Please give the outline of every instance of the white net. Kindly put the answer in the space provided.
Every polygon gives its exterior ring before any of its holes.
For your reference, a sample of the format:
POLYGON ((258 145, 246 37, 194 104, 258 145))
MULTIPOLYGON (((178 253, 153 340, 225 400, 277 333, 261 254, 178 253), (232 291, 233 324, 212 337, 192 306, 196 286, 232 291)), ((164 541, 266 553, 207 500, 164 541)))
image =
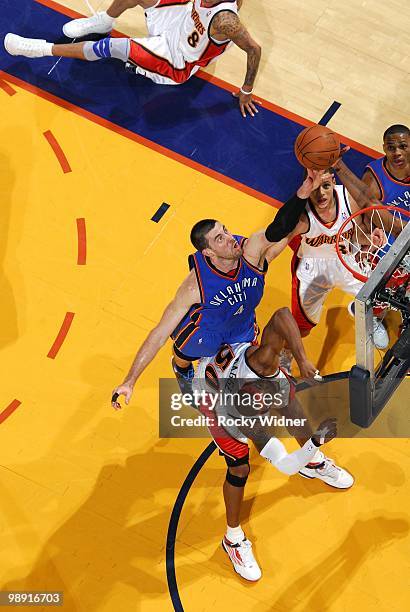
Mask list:
MULTIPOLYGON (((371 275, 379 262, 393 246, 397 237, 410 220, 410 213, 394 207, 376 206, 365 209, 362 213, 353 215, 342 227, 339 237, 338 252, 340 259, 355 277, 365 282, 371 275)), ((410 300, 410 243, 409 249, 393 271, 385 286, 382 298, 377 298, 374 305, 380 307, 389 307, 397 310, 396 298, 410 300)))

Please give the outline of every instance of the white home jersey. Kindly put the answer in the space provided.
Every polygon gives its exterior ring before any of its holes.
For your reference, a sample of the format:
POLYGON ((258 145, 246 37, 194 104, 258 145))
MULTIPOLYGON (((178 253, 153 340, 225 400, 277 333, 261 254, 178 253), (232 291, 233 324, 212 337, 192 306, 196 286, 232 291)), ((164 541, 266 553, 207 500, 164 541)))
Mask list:
POLYGON ((130 40, 130 51, 128 61, 134 72, 149 78, 156 83, 173 85, 183 83, 200 69, 208 65, 215 60, 231 45, 230 41, 216 41, 210 37, 210 29, 215 16, 222 11, 229 11, 236 15, 238 11, 236 0, 224 0, 211 7, 203 7, 203 0, 158 0, 156 5, 145 10, 146 23, 149 36, 144 38, 135 38, 130 40))
POLYGON ((262 390, 258 385, 254 388, 250 388, 249 393, 259 392, 266 393, 273 392, 279 394, 281 399, 275 404, 277 408, 282 408, 287 405, 292 394, 290 382, 285 373, 279 368, 274 375, 267 377, 260 376, 250 368, 246 356, 246 351, 253 343, 239 343, 230 345, 223 345, 215 356, 200 359, 196 370, 193 388, 198 391, 205 390, 210 393, 221 390, 225 393, 238 393, 244 390, 245 381, 265 381, 269 384, 262 390))
POLYGON ((203 6, 203 0, 195 0, 189 6, 189 10, 182 25, 180 32, 179 45, 185 59, 191 62, 197 62, 206 56, 218 57, 226 48, 230 41, 217 41, 211 38, 210 33, 210 29, 215 16, 222 11, 229 11, 235 14, 239 13, 236 0, 224 0, 211 7, 207 7, 203 6))
MULTIPOLYGON (((343 186, 336 185, 334 188, 334 195, 336 203, 336 219, 330 226, 321 221, 313 206, 306 205, 306 213, 308 217, 309 227, 308 231, 301 236, 301 241, 297 255, 301 258, 317 258, 321 259, 328 258, 337 259, 336 244, 337 235, 340 228, 347 218, 352 214, 349 205, 347 192, 343 186)), ((350 239, 354 233, 353 225, 350 221, 343 234, 346 238, 350 239)))

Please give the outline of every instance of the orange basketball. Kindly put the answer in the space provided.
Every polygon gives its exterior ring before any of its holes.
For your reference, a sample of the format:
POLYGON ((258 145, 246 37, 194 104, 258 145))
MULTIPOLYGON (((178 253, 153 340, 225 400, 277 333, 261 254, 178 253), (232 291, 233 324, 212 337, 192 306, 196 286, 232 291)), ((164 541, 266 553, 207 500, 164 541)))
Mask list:
POLYGON ((340 157, 340 141, 338 135, 325 126, 319 125, 314 125, 303 130, 296 139, 294 148, 297 159, 305 168, 314 169, 316 170, 329 168, 340 157))

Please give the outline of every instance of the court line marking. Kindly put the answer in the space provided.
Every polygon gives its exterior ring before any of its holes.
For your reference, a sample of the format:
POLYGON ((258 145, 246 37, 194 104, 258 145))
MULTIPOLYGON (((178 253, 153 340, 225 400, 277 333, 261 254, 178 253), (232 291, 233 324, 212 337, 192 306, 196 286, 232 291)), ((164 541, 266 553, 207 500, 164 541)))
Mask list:
POLYGON ((78 248, 77 261, 77 265, 86 265, 87 253, 87 240, 86 225, 85 218, 76 218, 77 232, 78 248))
POLYGON ((339 109, 341 107, 341 103, 334 101, 322 117, 318 123, 320 125, 327 125, 328 123, 333 117, 339 109))
MULTIPOLYGON (((261 103, 263 107, 268 109, 275 113, 302 125, 308 127, 316 124, 316 123, 260 97, 255 96, 261 103)), ((199 78, 232 93, 236 93, 239 88, 221 79, 201 70, 200 70, 191 78, 199 78)), ((34 0, 38 3, 69 17, 76 18, 83 18, 85 15, 68 8, 52 0, 34 0)), ((374 158, 381 157, 381 153, 373 149, 338 133, 344 143, 354 148, 364 154, 374 158)), ((112 30, 110 34, 119 37, 124 37, 129 38, 129 36, 116 30, 112 30)))
POLYGON ((68 173, 72 172, 70 165, 61 147, 57 140, 51 131, 52 130, 48 130, 42 133, 51 147, 64 173, 68 173))
POLYGON ((163 217, 170 207, 170 205, 164 202, 161 205, 151 218, 151 221, 158 223, 163 217))
POLYGON ((179 520, 184 503, 194 481, 200 471, 208 459, 216 449, 216 444, 212 441, 205 449, 197 459, 191 468, 181 487, 173 507, 168 527, 166 545, 166 573, 169 592, 174 608, 177 612, 184 612, 178 589, 175 568, 175 544, 179 520))
POLYGON ((55 340, 52 346, 47 355, 48 358, 53 359, 56 357, 67 335, 72 323, 75 313, 67 312, 63 322, 55 340))
POLYGON ((20 400, 15 399, 0 413, 0 423, 3 423, 21 404, 20 400))
MULTIPOLYGON (((217 447, 213 440, 204 450, 192 466, 181 487, 173 507, 170 518, 168 527, 166 545, 166 571, 168 588, 172 603, 176 612, 184 612, 178 588, 175 567, 175 545, 179 521, 184 504, 192 485, 200 471, 217 447)), ((350 372, 340 372, 338 373, 330 374, 323 377, 324 381, 320 384, 328 383, 343 379, 348 378, 350 372)), ((301 391, 310 387, 309 383, 302 382, 297 385, 297 391, 301 391)))
POLYGON ((147 139, 127 129, 113 123, 65 100, 47 92, 36 86, 34 86, 19 78, 4 71, 0 71, 0 78, 3 76, 19 87, 42 98, 112 131, 120 135, 159 153, 171 159, 195 170, 272 206, 278 208, 282 206, 282 202, 220 173, 198 163, 186 157, 147 139))
POLYGON ((11 85, 5 81, 1 79, 0 82, 0 88, 6 93, 10 96, 16 95, 17 91, 11 87, 11 85))

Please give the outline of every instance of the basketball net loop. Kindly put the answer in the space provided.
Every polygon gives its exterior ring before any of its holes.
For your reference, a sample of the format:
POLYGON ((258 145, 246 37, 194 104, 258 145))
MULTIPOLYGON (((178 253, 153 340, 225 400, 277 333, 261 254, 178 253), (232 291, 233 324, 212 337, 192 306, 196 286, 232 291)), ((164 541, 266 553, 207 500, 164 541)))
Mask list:
MULTIPOLYGON (((358 211, 345 220, 338 232, 336 246, 338 256, 345 268, 361 281, 366 282, 378 263, 394 243, 395 237, 393 230, 396 222, 402 231, 406 224, 406 220, 410 222, 410 212, 391 206, 378 205, 366 208, 358 211), (382 219, 381 211, 390 213, 390 218, 386 221, 382 219)), ((410 278, 410 248, 406 254, 393 272, 385 287, 384 293, 394 298, 400 294, 403 298, 409 292, 410 278)), ((389 302, 376 298, 374 305, 383 308, 397 309, 389 302)))

